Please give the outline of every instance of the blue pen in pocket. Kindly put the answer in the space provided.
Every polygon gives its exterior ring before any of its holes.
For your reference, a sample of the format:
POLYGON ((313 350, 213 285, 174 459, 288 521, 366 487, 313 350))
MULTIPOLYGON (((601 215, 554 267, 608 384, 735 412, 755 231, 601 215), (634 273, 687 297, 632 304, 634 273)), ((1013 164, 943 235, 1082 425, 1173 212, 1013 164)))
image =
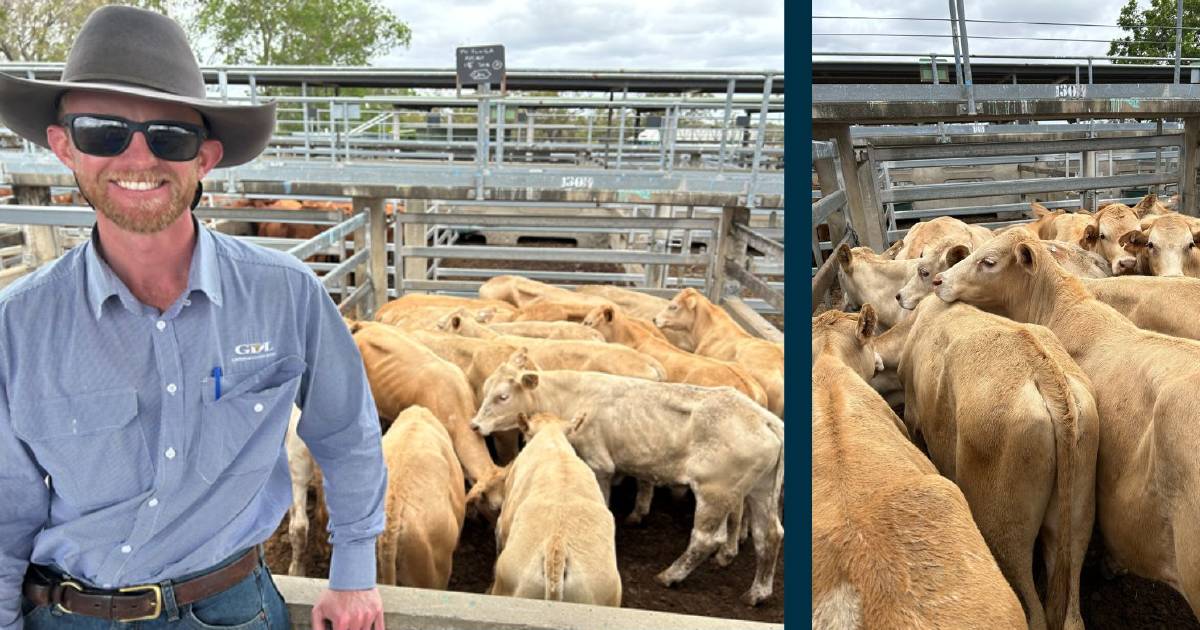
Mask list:
POLYGON ((212 376, 214 380, 214 400, 219 400, 221 393, 221 380, 222 372, 221 367, 217 366, 212 369, 212 376))

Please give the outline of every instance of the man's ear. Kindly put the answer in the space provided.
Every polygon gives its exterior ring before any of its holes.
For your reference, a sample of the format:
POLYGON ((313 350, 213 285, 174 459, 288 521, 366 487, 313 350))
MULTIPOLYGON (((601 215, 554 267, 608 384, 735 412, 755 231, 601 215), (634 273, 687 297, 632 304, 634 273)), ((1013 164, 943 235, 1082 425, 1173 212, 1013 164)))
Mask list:
POLYGON ((859 338, 864 341, 874 336, 877 322, 877 316, 873 306, 865 303, 862 307, 859 317, 858 327, 856 332, 859 338))
POLYGON ((198 179, 202 179, 209 174, 223 158, 223 144, 218 140, 210 139, 204 141, 196 158, 196 162, 198 173, 198 179))
POLYGON ((71 170, 75 170, 75 162, 72 144, 69 133, 65 127, 58 125, 49 125, 46 130, 48 144, 50 148, 59 160, 71 170))
POLYGON ((837 249, 836 254, 839 263, 845 271, 849 272, 853 254, 847 244, 843 243, 837 249))
POLYGON ((970 255, 970 249, 965 245, 960 244, 953 247, 947 252, 946 259, 949 266, 953 266, 970 255))
POLYGON ((1019 265, 1028 272, 1032 272, 1036 267, 1037 260, 1035 251, 1030 243, 1019 243, 1016 248, 1016 258, 1019 265))

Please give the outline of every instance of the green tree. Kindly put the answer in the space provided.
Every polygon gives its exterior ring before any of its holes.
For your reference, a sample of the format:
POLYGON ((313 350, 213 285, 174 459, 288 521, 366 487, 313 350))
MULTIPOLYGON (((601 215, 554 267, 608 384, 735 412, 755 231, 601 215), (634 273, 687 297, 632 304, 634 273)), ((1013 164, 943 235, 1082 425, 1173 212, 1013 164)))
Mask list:
POLYGON ((410 28, 376 0, 211 0, 200 4, 195 15, 194 25, 196 32, 208 40, 221 63, 230 64, 281 65, 368 65, 372 59, 386 53, 398 45, 408 46, 411 39, 410 28))
MULTIPOLYGON (((91 12, 101 6, 116 3, 111 0, 61 0, 52 2, 44 0, 0 0, 0 61, 36 61, 43 62, 64 61, 80 27, 91 12)), ((167 0, 142 0, 122 3, 168 13, 167 0)))
MULTIPOLYGON (((1137 0, 1129 0, 1122 8, 1117 24, 1127 35, 1111 41, 1108 54, 1115 56, 1148 57, 1173 57, 1175 53, 1177 6, 1176 0, 1152 0, 1149 8, 1139 9, 1137 0)), ((1182 57, 1200 57, 1200 31, 1186 28, 1200 26, 1200 0, 1183 0, 1183 10, 1182 57)), ((1119 60, 1115 63, 1147 63, 1147 61, 1119 60)), ((1164 64, 1174 64, 1169 60, 1156 60, 1148 63, 1164 64)))

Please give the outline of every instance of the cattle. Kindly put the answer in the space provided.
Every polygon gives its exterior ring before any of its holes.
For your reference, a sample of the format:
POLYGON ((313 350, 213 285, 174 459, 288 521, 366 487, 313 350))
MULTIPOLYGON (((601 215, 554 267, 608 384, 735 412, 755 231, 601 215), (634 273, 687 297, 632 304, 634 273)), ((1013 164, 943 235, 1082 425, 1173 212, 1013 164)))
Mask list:
POLYGON ((307 543, 310 523, 307 513, 308 491, 310 487, 315 488, 317 493, 316 508, 317 513, 324 516, 323 521, 327 522, 328 518, 324 511, 323 488, 320 471, 310 451, 298 435, 297 431, 301 413, 299 408, 293 405, 285 440, 285 447, 292 488, 292 503, 288 510, 289 521, 287 534, 291 551, 291 557, 287 571, 288 575, 297 576, 306 576, 308 569, 307 543))
POLYGON ((1162 581, 1182 592, 1195 614, 1200 614, 1200 472, 1200 462, 1195 455, 1200 445, 1194 424, 1198 409, 1195 393, 1200 385, 1200 343, 1140 329, 1118 312, 1092 297, 1081 281, 1050 262, 1042 244, 1014 233, 996 239, 935 279, 936 293, 944 301, 962 301, 1017 320, 1048 326, 1093 383, 1102 431, 1097 468, 1097 522, 1106 550, 1115 564, 1144 577, 1162 581))
POLYGON ((369 322, 354 322, 351 328, 354 340, 362 357, 371 390, 379 413, 385 418, 394 419, 406 408, 417 405, 427 408, 441 421, 447 430, 467 477, 474 482, 489 473, 496 467, 483 440, 468 428, 467 424, 476 411, 476 397, 473 389, 460 369, 452 363, 445 361, 404 331, 387 325, 369 322))
POLYGON ((556 321, 581 322, 592 309, 598 306, 614 304, 607 300, 593 296, 581 295, 575 297, 545 296, 528 302, 519 309, 513 321, 517 322, 530 321, 556 321))
POLYGON ((968 224, 956 218, 944 216, 917 223, 909 229, 903 240, 903 244, 896 253, 895 260, 919 259, 923 257, 925 250, 929 245, 945 240, 953 240, 964 243, 972 247, 982 244, 993 236, 992 231, 982 226, 968 224))
POLYGON ((497 323, 510 321, 515 315, 516 309, 507 303, 488 300, 439 295, 431 295, 410 293, 386 303, 377 310, 374 317, 375 321, 410 330, 419 329, 430 329, 443 317, 462 308, 468 309, 475 318, 483 317, 497 323))
POLYGON ((1122 275, 1134 273, 1136 269, 1136 257, 1125 250, 1124 246, 1129 234, 1140 230, 1139 217, 1131 207, 1120 203, 1114 203, 1105 206, 1098 210, 1086 227, 1083 236, 1078 242, 1081 246, 1102 256, 1109 262, 1113 275, 1122 275))
POLYGON ((1200 228, 1196 227, 1182 215, 1174 214, 1154 215, 1154 221, 1142 221, 1143 229, 1129 232, 1121 236, 1119 242, 1126 250, 1137 257, 1139 273, 1157 276, 1181 276, 1200 277, 1200 251, 1196 246, 1200 239, 1200 228))
MULTIPOLYGON (((605 285, 580 285, 575 288, 575 292, 598 296, 609 300, 622 309, 627 315, 648 321, 652 320, 654 316, 666 306, 669 300, 640 292, 622 288, 605 285)), ((669 330, 661 332, 668 341, 677 347, 692 353, 695 349, 688 344, 688 337, 684 334, 669 330)))
POLYGON ((512 353, 521 348, 527 348, 531 356, 542 365, 560 369, 601 372, 656 381, 665 380, 666 369, 654 358, 627 347, 592 341, 551 340, 503 336, 490 339, 479 339, 432 331, 410 331, 409 335, 434 353, 459 367, 477 395, 482 392, 483 383, 512 353))
POLYGON ((911 311, 916 308, 917 303, 932 291, 932 279, 936 274, 949 268, 969 255, 970 249, 968 245, 951 240, 947 240, 928 245, 925 249, 925 255, 918 260, 915 271, 904 285, 895 295, 895 299, 901 308, 911 311))
POLYGON ((1032 324, 1019 324, 965 304, 947 304, 930 295, 919 303, 912 317, 880 336, 875 346, 886 368, 895 366, 905 392, 904 423, 916 443, 924 446, 939 471, 962 489, 977 524, 1002 571, 1023 602, 1030 628, 1083 628, 1079 605, 1079 579, 1095 513, 1095 472, 1099 427, 1091 384, 1048 329, 1032 324), (1047 588, 1044 608, 1034 582, 1034 548, 1041 542, 1047 588))
POLYGON ((547 413, 518 419, 518 427, 527 435, 527 443, 514 462, 475 484, 467 498, 470 503, 486 502, 490 510, 501 511, 496 526, 497 559, 490 594, 618 607, 621 603, 622 585, 616 559, 615 524, 593 472, 576 454, 566 435, 566 422, 547 413))
POLYGON ((539 298, 552 297, 564 300, 592 301, 594 305, 601 303, 611 303, 607 300, 596 296, 579 293, 517 275, 499 275, 491 278, 485 282, 479 287, 478 291, 481 298, 506 302, 516 307, 520 308, 539 298))
POLYGON ((388 475, 385 503, 386 527, 377 540, 378 583, 444 590, 448 586, 454 553, 465 516, 465 483, 461 467, 446 429, 428 408, 411 405, 397 416, 382 437, 382 452, 388 475))
POLYGON ((1195 316, 1193 309, 1195 304, 1200 304, 1200 279, 1184 277, 1121 276, 1099 280, 1083 279, 1083 285, 1096 299, 1113 308, 1140 328, 1178 337, 1200 340, 1200 319, 1195 316))
POLYGON ((931 462, 909 441, 905 426, 886 403, 867 383, 881 360, 873 348, 875 313, 868 303, 858 315, 828 310, 812 320, 812 628, 1021 628, 1026 625, 1020 602, 1000 571, 976 525, 961 489, 939 474, 931 462))
POLYGON ((1082 247, 1075 242, 1056 240, 1046 240, 1044 243, 1048 252, 1056 262, 1066 270, 1082 278, 1103 278, 1112 277, 1111 267, 1103 257, 1082 247))
POLYGON ((770 596, 784 529, 779 520, 779 502, 784 470, 784 430, 782 421, 732 388, 707 388, 675 383, 660 383, 605 374, 541 370, 519 351, 487 380, 480 409, 470 426, 484 435, 514 427, 521 415, 542 411, 573 419, 584 413, 586 418, 567 437, 579 456, 595 473, 601 490, 606 496, 615 472, 664 484, 687 485, 697 497, 692 533, 686 552, 655 578, 666 587, 682 581, 716 550, 718 563, 725 567, 736 555, 743 505, 748 509, 757 562, 754 582, 741 600, 753 606, 770 596))
POLYGON ((441 318, 436 324, 435 328, 443 332, 483 339, 492 339, 503 335, 545 339, 568 340, 605 341, 603 336, 597 331, 587 326, 571 322, 549 322, 535 321, 488 324, 481 323, 466 310, 461 308, 441 318))
POLYGON ((869 303, 875 307, 877 315, 876 322, 884 329, 890 328, 906 316, 906 311, 902 309, 895 297, 916 271, 919 259, 893 260, 882 257, 866 247, 851 248, 843 243, 836 251, 838 280, 846 306, 853 308, 869 303))
POLYGON ((656 329, 653 324, 625 315, 621 309, 611 306, 601 306, 593 309, 584 320, 584 324, 601 334, 606 341, 627 346, 659 361, 666 371, 665 381, 712 387, 728 386, 738 390, 762 406, 767 407, 767 396, 758 382, 737 364, 683 351, 653 334, 656 329))
POLYGON ((736 363, 757 380, 767 394, 769 410, 782 418, 784 407, 784 352, 781 345, 755 337, 746 332, 722 309, 711 302, 695 289, 687 288, 678 293, 665 309, 656 316, 654 322, 659 328, 677 330, 688 334, 698 354, 736 363))

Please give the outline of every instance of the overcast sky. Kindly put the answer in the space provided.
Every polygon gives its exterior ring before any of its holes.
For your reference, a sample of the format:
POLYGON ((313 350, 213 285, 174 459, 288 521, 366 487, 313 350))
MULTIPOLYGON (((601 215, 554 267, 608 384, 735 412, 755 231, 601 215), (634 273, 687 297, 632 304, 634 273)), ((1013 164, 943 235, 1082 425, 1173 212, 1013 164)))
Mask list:
MULTIPOLYGON (((869 34, 930 33, 949 36, 948 22, 845 19, 817 19, 817 16, 895 17, 949 18, 949 0, 912 0, 884 3, 873 0, 812 0, 812 48, 813 52, 866 50, 872 51, 953 54, 950 37, 882 37, 869 34), (859 35, 834 37, 820 36, 816 33, 855 33, 859 35)), ((1107 55, 1108 43, 1040 41, 1031 38, 1110 40, 1124 33, 1118 28, 1021 24, 984 24, 967 22, 971 54, 1107 55), (978 36, 995 36, 1027 38, 1022 40, 983 39, 978 36)), ((979 19, 1114 25, 1126 0, 965 0, 966 19, 979 19)), ((1140 0, 1142 8, 1149 6, 1147 0, 1140 0)), ((824 60, 835 59, 831 57, 817 57, 824 60)))
POLYGON ((442 0, 436 1, 382 0, 413 32, 411 45, 375 62, 380 66, 453 68, 455 46, 502 43, 505 47, 508 68, 611 69, 709 69, 784 70, 784 0, 538 0, 442 0))

